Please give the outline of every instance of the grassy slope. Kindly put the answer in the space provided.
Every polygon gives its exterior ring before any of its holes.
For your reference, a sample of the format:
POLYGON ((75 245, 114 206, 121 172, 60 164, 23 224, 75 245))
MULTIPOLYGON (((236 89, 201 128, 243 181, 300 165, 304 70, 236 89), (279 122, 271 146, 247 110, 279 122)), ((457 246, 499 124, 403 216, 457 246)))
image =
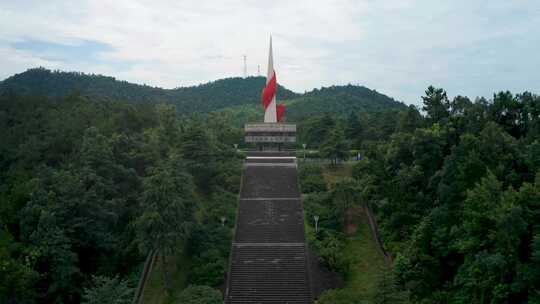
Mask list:
POLYGON ((374 291, 375 285, 378 274, 384 265, 384 260, 376 246, 376 243, 373 239, 365 216, 362 213, 356 220, 358 227, 357 232, 353 235, 348 237, 348 243, 345 250, 348 255, 352 257, 354 261, 351 270, 350 274, 345 281, 345 288, 355 292, 359 295, 371 295, 374 291))
MULTIPOLYGON (((354 220, 357 225, 357 230, 355 234, 348 237, 348 241, 346 247, 346 254, 354 260, 349 276, 345 280, 345 288, 352 291, 360 296, 373 293, 377 276, 384 264, 384 259, 377 247, 376 243, 371 235, 365 214, 361 211, 357 211, 354 220)), ((324 168, 323 173, 325 180, 329 185, 344 178, 351 176, 351 171, 352 167, 349 163, 336 168, 324 168)))
POLYGON ((341 180, 348 177, 351 177, 352 169, 352 163, 348 162, 340 166, 334 167, 325 167, 323 170, 323 175, 327 185, 328 185, 330 188, 332 184, 341 180))
POLYGON ((169 283, 172 290, 171 294, 167 296, 163 282, 162 266, 159 260, 156 263, 148 280, 143 296, 143 303, 148 304, 165 304, 172 303, 177 294, 187 287, 187 276, 191 262, 188 256, 184 255, 180 255, 182 256, 169 258, 168 275, 170 279, 169 283))

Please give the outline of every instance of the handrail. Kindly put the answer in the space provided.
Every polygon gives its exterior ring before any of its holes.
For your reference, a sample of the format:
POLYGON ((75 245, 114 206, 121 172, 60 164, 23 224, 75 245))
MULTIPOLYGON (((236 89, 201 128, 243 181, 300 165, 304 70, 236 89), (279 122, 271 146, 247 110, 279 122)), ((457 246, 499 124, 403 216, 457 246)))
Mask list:
MULTIPOLYGON (((226 303, 229 295, 230 287, 231 273, 233 257, 232 257, 234 249, 235 239, 237 232, 237 226, 236 217, 238 217, 238 212, 240 204, 241 194, 243 186, 244 170, 242 164, 242 169, 240 177, 240 185, 237 197, 237 202, 235 215, 233 232, 230 249, 228 262, 229 262, 227 271, 226 275, 225 290, 223 296, 223 303, 226 303)), ((245 158, 244 161, 245 163, 245 158)))
POLYGON ((368 225, 372 233, 372 235, 376 243, 379 250, 383 256, 386 264, 390 266, 393 262, 393 259, 391 255, 386 249, 381 239, 379 234, 377 222, 375 218, 374 214, 371 208, 367 202, 363 207, 366 214, 366 216, 368 220, 368 225))
POLYGON ((157 250, 152 250, 148 255, 146 259, 142 273, 136 289, 132 303, 133 304, 142 304, 142 301, 144 289, 150 273, 151 273, 156 258, 157 250))

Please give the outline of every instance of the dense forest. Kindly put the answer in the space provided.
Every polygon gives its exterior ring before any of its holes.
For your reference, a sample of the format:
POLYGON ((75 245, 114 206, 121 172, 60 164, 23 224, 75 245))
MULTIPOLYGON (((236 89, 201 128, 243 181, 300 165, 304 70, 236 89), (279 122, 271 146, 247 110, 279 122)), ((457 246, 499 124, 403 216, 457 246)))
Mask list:
MULTIPOLYGON (((0 299, 0 303, 130 303, 145 258, 156 249, 160 254, 159 260, 166 270, 172 256, 180 254, 190 256, 189 287, 177 295, 168 287, 172 303, 188 303, 187 299, 207 297, 209 303, 219 303, 230 246, 242 158, 232 145, 242 143, 241 122, 254 119, 264 78, 221 80, 197 87, 166 90, 129 84, 105 77, 34 69, 7 79, 0 84, 0 299), (185 97, 174 97, 175 90, 185 97)), ((298 121, 299 135, 298 148, 305 142, 309 150, 306 157, 325 161, 324 166, 352 166, 351 176, 327 188, 319 165, 301 166, 300 177, 302 193, 311 193, 304 204, 307 219, 319 215, 321 233, 309 240, 326 267, 347 277, 350 273, 348 257, 341 254, 352 209, 366 205, 376 214, 382 242, 394 261, 383 271, 378 295, 363 298, 346 290, 332 290, 321 296, 318 303, 540 303, 540 97, 530 93, 499 92, 490 99, 458 96, 450 100, 443 89, 429 87, 422 98, 422 109, 405 105, 365 87, 341 86, 288 95, 288 121, 298 121), (362 160, 347 163, 352 154, 362 160)), ((167 271, 162 281, 169 282, 167 271)))
POLYGON ((318 214, 322 232, 312 242, 329 268, 348 276, 350 261, 342 252, 346 243, 343 236, 355 207, 367 206, 375 211, 384 245, 393 257, 391 268, 381 271, 382 278, 375 295, 359 295, 349 290, 330 291, 320 298, 321 303, 540 303, 540 97, 529 93, 514 95, 508 92, 496 93, 491 101, 480 97, 473 101, 460 95, 450 100, 444 90, 429 87, 422 98, 424 115, 413 107, 398 113, 387 111, 384 118, 373 120, 373 114, 353 113, 345 120, 326 115, 312 118, 303 131, 312 139, 311 144, 316 145, 316 138, 322 138, 318 157, 329 157, 344 161, 350 157, 347 151, 352 148, 358 149, 364 157, 352 166, 352 178, 342 180, 327 189, 318 165, 305 166, 301 172, 301 185, 305 193, 312 193, 305 202, 307 219, 318 214))
POLYGON ((195 117, 179 119, 173 105, 134 105, 116 102, 95 102, 77 94, 61 98, 27 97, 7 93, 0 96, 0 258, 0 303, 113 303, 111 299, 117 298, 119 303, 130 303, 145 257, 153 250, 159 250, 164 264, 169 256, 181 250, 199 261, 190 271, 191 284, 217 287, 223 279, 230 243, 237 194, 239 185, 240 161, 231 144, 237 140, 237 133, 220 117, 214 117, 208 122, 195 117), (227 220, 224 226, 220 219, 223 215, 227 220))
MULTIPOLYGON (((34 69, 10 78, 1 83, 0 108, 0 183, 1 253, 3 262, 0 301, 16 303, 97 303, 113 296, 130 300, 144 261, 149 253, 158 249, 162 263, 179 254, 187 255, 193 263, 189 275, 189 283, 202 287, 187 288, 186 292, 200 292, 201 288, 218 288, 224 280, 239 182, 240 158, 233 150, 233 144, 242 143, 242 134, 237 117, 215 109, 223 105, 233 109, 238 103, 257 106, 262 78, 225 79, 197 87, 181 89, 195 95, 185 100, 205 100, 197 110, 178 109, 178 102, 160 98, 170 91, 120 82, 108 77, 34 69), (224 100, 225 92, 231 96, 240 97, 239 101, 224 100)), ((338 94, 353 96, 350 102, 377 104, 378 100, 353 98, 367 91, 349 86, 340 88, 338 94)), ((319 91, 321 101, 329 98, 335 88, 319 91)), ((375 95, 390 103, 379 106, 403 106, 383 95, 375 95)), ((283 88, 281 95, 298 96, 283 88)))

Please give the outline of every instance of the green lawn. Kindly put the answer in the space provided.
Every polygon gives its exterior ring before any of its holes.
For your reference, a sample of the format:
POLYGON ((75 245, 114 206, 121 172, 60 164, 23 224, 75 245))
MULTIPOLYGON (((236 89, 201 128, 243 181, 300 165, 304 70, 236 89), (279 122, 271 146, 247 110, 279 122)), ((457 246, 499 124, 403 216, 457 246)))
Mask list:
MULTIPOLYGON (((349 290, 360 297, 364 298, 374 293, 378 276, 381 270, 384 266, 384 259, 377 246, 372 236, 366 219, 364 214, 360 213, 355 219, 358 228, 355 234, 347 237, 347 243, 345 249, 345 254, 353 260, 349 274, 344 281, 345 285, 344 288, 349 290)), ((314 228, 306 222, 305 225, 307 240, 314 239, 314 228)))
POLYGON ((348 163, 346 163, 335 167, 329 166, 324 166, 323 171, 323 176, 328 186, 342 179, 349 177, 351 177, 352 169, 352 164, 348 163))
POLYGON ((365 215, 362 211, 356 218, 357 225, 357 230, 355 234, 348 237, 348 241, 345 250, 347 255, 353 259, 353 264, 349 275, 345 280, 345 288, 350 290, 359 295, 369 295, 374 291, 376 280, 379 272, 384 265, 384 258, 378 249, 370 231, 365 215))

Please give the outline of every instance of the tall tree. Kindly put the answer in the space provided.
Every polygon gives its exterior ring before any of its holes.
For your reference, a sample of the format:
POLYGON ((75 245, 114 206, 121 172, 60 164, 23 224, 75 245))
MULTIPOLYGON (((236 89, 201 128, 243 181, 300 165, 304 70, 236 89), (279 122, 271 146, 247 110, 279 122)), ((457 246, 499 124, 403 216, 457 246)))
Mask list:
POLYGON ((448 99, 446 91, 441 88, 436 88, 430 85, 425 92, 425 96, 422 97, 423 103, 424 105, 422 109, 425 111, 428 117, 433 123, 440 122, 444 122, 449 115, 450 103, 448 99))
POLYGON ((137 230, 137 235, 142 251, 146 253, 153 250, 159 251, 164 272, 164 283, 169 287, 166 271, 168 266, 166 260, 168 255, 182 250, 182 243, 188 236, 193 220, 194 196, 194 187, 191 176, 186 171, 180 158, 174 155, 151 170, 149 176, 144 179, 142 196, 139 203, 143 214, 136 220, 137 230))
POLYGON ((335 211, 338 218, 341 219, 343 226, 346 227, 350 224, 351 220, 351 216, 352 208, 359 204, 361 191, 356 180, 348 178, 335 183, 331 188, 331 195, 335 207, 335 211))
POLYGON ((397 127, 397 131, 402 132, 413 132, 417 128, 421 127, 423 124, 423 119, 420 113, 417 108, 413 105, 409 105, 406 111, 401 112, 399 118, 397 127))
POLYGON ((339 161, 346 160, 348 157, 349 148, 348 143, 345 138, 344 131, 340 128, 334 128, 322 144, 320 150, 322 156, 331 160, 332 164, 336 165, 339 161))

